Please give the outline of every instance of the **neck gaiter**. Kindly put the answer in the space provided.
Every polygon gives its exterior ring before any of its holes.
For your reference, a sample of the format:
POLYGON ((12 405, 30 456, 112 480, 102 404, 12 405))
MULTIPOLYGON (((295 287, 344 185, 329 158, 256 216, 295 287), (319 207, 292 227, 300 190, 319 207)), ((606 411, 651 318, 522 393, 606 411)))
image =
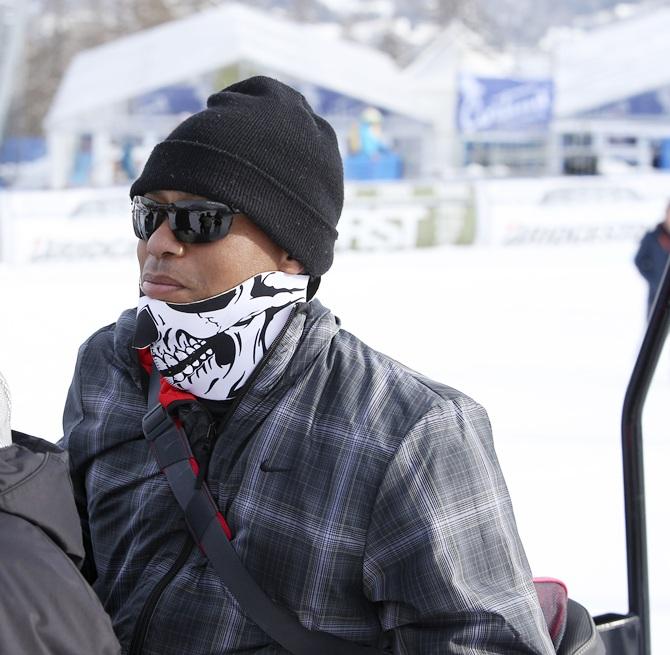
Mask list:
POLYGON ((137 323, 133 346, 138 349, 149 346, 154 364, 159 372, 172 385, 199 397, 211 400, 227 400, 233 398, 242 387, 287 322, 293 308, 299 302, 306 301, 307 275, 294 275, 275 271, 262 273, 219 295, 192 303, 170 303, 141 295, 138 306, 137 323))

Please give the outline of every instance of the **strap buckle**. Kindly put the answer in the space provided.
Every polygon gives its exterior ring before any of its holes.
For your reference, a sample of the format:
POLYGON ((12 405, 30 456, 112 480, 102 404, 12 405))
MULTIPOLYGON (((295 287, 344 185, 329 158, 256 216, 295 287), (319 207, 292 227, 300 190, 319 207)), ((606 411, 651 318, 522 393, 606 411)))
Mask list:
POLYGON ((173 427, 173 422, 166 410, 159 402, 150 410, 146 413, 142 420, 142 426, 145 437, 148 441, 153 442, 163 434, 173 427))

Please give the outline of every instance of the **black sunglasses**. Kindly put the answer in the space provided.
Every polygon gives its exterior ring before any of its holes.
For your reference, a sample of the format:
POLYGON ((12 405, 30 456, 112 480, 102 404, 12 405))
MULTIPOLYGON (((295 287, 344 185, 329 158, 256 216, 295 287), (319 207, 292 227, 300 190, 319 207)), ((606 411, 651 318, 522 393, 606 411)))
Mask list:
POLYGON ((233 216, 241 212, 222 203, 204 200, 191 200, 165 204, 156 202, 144 196, 134 196, 132 203, 132 218, 135 235, 146 242, 167 217, 169 226, 178 241, 184 243, 209 243, 224 238, 230 230, 233 216))

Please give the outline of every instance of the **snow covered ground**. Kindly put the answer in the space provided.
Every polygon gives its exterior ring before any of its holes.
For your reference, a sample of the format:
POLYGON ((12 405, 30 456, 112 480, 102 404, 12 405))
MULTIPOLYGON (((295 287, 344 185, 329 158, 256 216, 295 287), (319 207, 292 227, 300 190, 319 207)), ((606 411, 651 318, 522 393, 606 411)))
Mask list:
MULTIPOLYGON (((631 262, 635 247, 633 242, 621 244, 532 247, 451 247, 390 253, 339 253, 334 268, 325 278, 318 296, 341 318, 343 327, 406 364, 468 393, 488 409, 493 426, 497 449, 512 494, 520 530, 534 573, 565 579, 572 596, 595 613, 627 610, 622 486, 620 458, 620 412, 625 389, 644 328, 645 288, 631 262)), ((0 265, 0 284, 5 300, 0 330, 0 367, 8 379, 14 395, 14 428, 55 439, 60 437, 60 416, 79 343, 98 327, 114 321, 121 309, 135 304, 137 273, 132 258, 112 261, 0 265)), ((663 356, 644 416, 652 615, 655 654, 664 652, 659 633, 670 617, 670 572, 665 555, 670 536, 665 500, 670 490, 666 471, 670 463, 666 412, 670 390, 670 350, 663 356)))

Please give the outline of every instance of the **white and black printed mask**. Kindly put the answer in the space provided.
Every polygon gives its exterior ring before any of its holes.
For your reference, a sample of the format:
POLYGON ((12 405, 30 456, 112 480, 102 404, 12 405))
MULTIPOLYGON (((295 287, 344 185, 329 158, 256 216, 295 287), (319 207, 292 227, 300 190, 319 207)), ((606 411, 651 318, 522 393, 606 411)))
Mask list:
POLYGON ((243 282, 237 287, 211 298, 191 303, 171 303, 140 295, 134 346, 141 349, 149 345, 154 364, 163 377, 171 384, 198 397, 213 400, 226 400, 234 397, 263 357, 286 323, 295 304, 305 300, 309 275, 295 275, 274 271, 259 274, 243 282))

